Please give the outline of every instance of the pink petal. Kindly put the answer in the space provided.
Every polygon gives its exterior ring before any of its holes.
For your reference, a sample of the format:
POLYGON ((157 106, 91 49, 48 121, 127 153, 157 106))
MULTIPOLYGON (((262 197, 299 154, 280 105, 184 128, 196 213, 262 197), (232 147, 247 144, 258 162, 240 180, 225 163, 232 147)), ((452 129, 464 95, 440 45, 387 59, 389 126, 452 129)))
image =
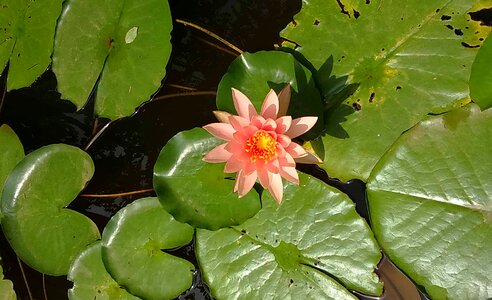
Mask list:
POLYGON ((308 152, 307 151, 307 155, 302 157, 296 158, 295 157, 295 161, 298 163, 309 164, 316 164, 324 162, 316 155, 312 153, 308 152))
POLYGON ((259 115, 254 117, 253 118, 251 121, 251 125, 259 129, 263 128, 264 125, 266 121, 266 119, 259 115))
POLYGON ((268 131, 275 131, 277 126, 276 122, 272 119, 267 119, 263 125, 262 129, 268 131))
POLYGON ((280 165, 278 159, 274 159, 272 160, 266 164, 266 167, 268 171, 274 173, 278 173, 279 171, 280 165))
POLYGON ((287 136, 282 134, 278 134, 280 135, 277 135, 277 142, 279 142, 286 151, 289 152, 288 149, 288 145, 289 147, 292 143, 291 139, 287 136))
POLYGON ((218 146, 213 149, 206 154, 203 158, 204 161, 211 163, 219 163, 227 161, 231 158, 232 154, 228 151, 225 148, 227 144, 227 143, 218 146))
POLYGON ((279 107, 277 115, 278 117, 282 117, 286 115, 290 103, 291 93, 291 88, 290 84, 287 84, 279 93, 278 95, 279 107))
POLYGON ((308 153, 303 147, 296 143, 292 142, 289 146, 284 149, 294 158, 294 159, 306 156, 308 155, 308 153))
POLYGON ((245 174, 244 172, 240 171, 237 178, 236 179, 238 182, 237 186, 237 190, 239 197, 242 197, 250 191, 256 181, 257 177, 257 175, 256 171, 255 171, 250 174, 245 174))
POLYGON ((265 98, 263 103, 262 105, 261 112, 260 114, 266 119, 276 119, 277 117, 279 102, 277 95, 273 89, 271 89, 265 98))
POLYGON ((274 198, 277 203, 280 204, 282 200, 283 194, 283 187, 282 180, 280 174, 272 174, 271 177, 270 181, 270 185, 268 189, 270 193, 274 198))
POLYGON ((223 111, 213 111, 214 116, 216 117, 219 122, 224 123, 229 123, 228 117, 232 115, 231 114, 227 112, 223 111))
POLYGON ((297 184, 299 183, 299 179, 298 174, 295 168, 293 167, 287 167, 289 166, 280 168, 279 173, 281 176, 285 178, 289 181, 297 184))
POLYGON ((291 167, 295 167, 296 163, 296 162, 289 153, 285 153, 285 155, 281 157, 278 158, 280 166, 283 167, 287 166, 291 167))
POLYGON ((318 118, 316 117, 300 117, 302 118, 293 119, 290 127, 285 134, 289 136, 290 138, 294 138, 299 136, 308 131, 314 126, 318 118))
POLYGON ((262 186, 266 189, 269 187, 270 183, 270 174, 266 168, 262 168, 262 169, 257 171, 259 181, 262 186))
POLYGON ((238 131, 247 126, 250 124, 250 121, 242 117, 238 116, 230 115, 227 123, 230 123, 236 131, 238 131))
POLYGON ((258 115, 257 114, 256 110, 249 98, 241 92, 239 90, 232 88, 232 95, 234 103, 235 108, 239 116, 240 116, 249 120, 251 120, 254 116, 258 115))
POLYGON ((290 127, 292 122, 292 117, 290 116, 285 116, 278 118, 276 121, 277 127, 276 132, 280 134, 282 134, 286 132, 290 127))
POLYGON ((224 172, 227 173, 233 173, 237 172, 242 169, 244 165, 244 161, 241 160, 234 156, 232 156, 229 160, 228 159, 224 168, 224 172))
POLYGON ((218 138, 223 140, 230 141, 233 137, 233 135, 235 131, 233 127, 229 124, 223 123, 212 123, 202 127, 204 128, 204 129, 214 136, 218 138))

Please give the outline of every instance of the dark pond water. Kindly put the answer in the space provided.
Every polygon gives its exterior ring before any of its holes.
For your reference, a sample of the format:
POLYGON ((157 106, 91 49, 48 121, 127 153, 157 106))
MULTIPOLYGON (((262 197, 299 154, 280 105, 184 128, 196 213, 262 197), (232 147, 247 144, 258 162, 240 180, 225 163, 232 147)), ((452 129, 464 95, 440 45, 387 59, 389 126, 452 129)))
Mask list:
MULTIPOLYGON (((7 93, 0 105, 0 124, 9 124, 19 136, 27 152, 52 143, 65 143, 83 148, 93 157, 97 172, 82 194, 116 194, 129 191, 152 189, 152 168, 162 147, 177 132, 212 122, 214 118, 211 112, 215 107, 215 91, 221 77, 236 54, 225 46, 194 28, 175 22, 172 36, 173 52, 164 84, 153 100, 141 106, 133 116, 109 123, 107 119, 94 119, 91 101, 83 110, 77 112, 71 103, 61 100, 56 90, 56 79, 49 70, 32 87, 7 93)), ((242 0, 170 0, 173 18, 192 22, 212 31, 243 50, 250 52, 273 49, 273 44, 279 41, 278 33, 301 7, 301 1, 283 0, 257 1, 242 0)), ((0 249, 6 278, 13 280, 18 299, 66 299, 67 291, 72 285, 63 277, 45 276, 20 263, 0 231, 0 249)), ((154 195, 151 190, 134 195, 99 198, 79 196, 70 207, 92 218, 102 230, 111 216, 124 206, 141 197, 154 195)), ((421 299, 412 283, 384 258, 378 271, 386 285, 384 299, 421 299)), ((317 176, 346 193, 356 202, 359 213, 367 218, 364 184, 358 180, 345 184, 329 178, 325 173, 316 168, 301 166, 302 170, 317 176)), ((197 271, 192 288, 178 299, 211 299, 197 271)), ((173 254, 188 259, 197 265, 192 244, 173 251, 173 254)), ((2 90, 5 83, 5 73, 1 78, 2 90)), ((373 299, 360 295, 356 295, 362 299, 373 299)))

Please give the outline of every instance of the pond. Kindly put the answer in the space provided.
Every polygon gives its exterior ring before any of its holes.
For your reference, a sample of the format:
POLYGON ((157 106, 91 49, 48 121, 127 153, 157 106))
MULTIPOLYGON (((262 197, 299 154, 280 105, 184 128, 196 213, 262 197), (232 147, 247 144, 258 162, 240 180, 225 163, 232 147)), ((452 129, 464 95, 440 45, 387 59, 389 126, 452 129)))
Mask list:
MULTIPOLYGON (((179 132, 215 122, 216 96, 220 80, 239 53, 193 25, 209 30, 243 51, 252 53, 263 50, 273 50, 274 46, 282 43, 279 33, 301 9, 301 1, 282 0, 260 1, 232 0, 197 0, 193 1, 169 0, 173 21, 171 58, 166 69, 166 76, 161 87, 151 100, 141 105, 133 115, 115 121, 94 117, 94 91, 85 107, 77 112, 75 105, 60 98, 54 73, 49 69, 30 87, 4 93, 0 107, 0 124, 8 124, 18 135, 27 154, 45 145, 63 143, 84 149, 91 157, 95 166, 95 174, 86 187, 68 207, 85 215, 95 222, 101 233, 112 216, 137 199, 156 195, 153 189, 153 170, 161 150, 172 137, 179 132)), ((58 277, 41 274, 20 261, 1 232, 0 252, 5 278, 12 280, 18 299, 65 299, 72 284, 65 276, 58 277)), ((413 283, 384 256, 376 271, 385 285, 383 297, 373 297, 354 292, 359 299, 384 299, 399 300, 428 299, 425 295, 419 292, 413 283)), ((351 180, 346 183, 330 177, 321 168, 300 164, 298 169, 319 179, 347 194, 356 204, 357 212, 369 222, 365 183, 360 180, 351 180)), ((192 262, 197 270, 194 274, 192 287, 176 299, 212 299, 207 285, 202 281, 193 243, 166 252, 192 262)), ((6 69, 2 76, 2 88, 5 92, 7 73, 6 69)), ((361 110, 354 102, 354 111, 361 110)))

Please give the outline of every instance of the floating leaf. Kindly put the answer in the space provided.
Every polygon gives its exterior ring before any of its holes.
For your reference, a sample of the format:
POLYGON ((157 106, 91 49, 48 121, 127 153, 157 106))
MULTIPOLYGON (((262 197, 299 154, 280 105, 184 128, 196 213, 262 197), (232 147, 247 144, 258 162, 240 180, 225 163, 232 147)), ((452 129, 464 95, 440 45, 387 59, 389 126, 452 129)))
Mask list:
POLYGON ((473 101, 479 105, 482 109, 486 109, 492 107, 492 70, 490 66, 492 65, 492 37, 488 37, 483 44, 476 57, 473 63, 470 79, 470 93, 473 101))
POLYGON ((323 137, 326 155, 322 166, 331 176, 346 180, 354 178, 366 180, 375 164, 402 132, 412 127, 429 112, 442 113, 469 101, 468 84, 471 66, 481 39, 488 34, 490 28, 472 20, 467 13, 478 8, 480 0, 392 1, 377 0, 363 1, 342 0, 338 1, 311 0, 304 1, 302 10, 281 34, 288 40, 282 45, 287 46, 295 42, 297 52, 309 60, 317 71, 316 77, 327 101, 335 106, 327 116, 327 135, 323 137))
POLYGON ((194 269, 193 264, 185 260, 164 252, 162 250, 172 249, 189 243, 192 239, 194 231, 191 226, 178 222, 162 208, 157 198, 143 198, 132 203, 121 210, 109 221, 103 233, 102 242, 102 256, 104 264, 111 275, 120 285, 125 286, 129 292, 145 299, 174 299, 191 286, 194 269))
POLYGON ((373 270, 380 259, 381 255, 369 228, 363 219, 355 212, 354 205, 346 195, 307 175, 300 174, 300 186, 289 183, 284 184, 285 192, 282 204, 278 206, 268 193, 264 193, 263 207, 256 215, 239 226, 212 231, 197 229, 196 251, 201 271, 213 296, 219 299, 235 299, 238 295, 253 299, 265 299, 274 296, 279 299, 358 299, 347 291, 355 290, 372 295, 381 295, 382 286, 373 270))
POLYGON ((0 260, 0 300, 14 300, 16 299, 16 295, 14 291, 12 282, 9 280, 5 280, 3 274, 3 269, 1 263, 1 257, 0 260))
POLYGON ((68 296, 70 300, 102 299, 101 298, 107 299, 134 300, 141 299, 130 294, 125 290, 119 286, 107 272, 103 263, 101 256, 101 242, 99 241, 92 244, 83 251, 74 261, 68 273, 68 279, 74 283, 73 288, 68 291, 68 296))
POLYGON ((251 191, 242 198, 238 198, 237 194, 233 192, 234 184, 234 179, 231 174, 223 173, 224 164, 215 164, 207 163, 202 160, 203 156, 213 148, 224 142, 215 138, 203 129, 196 128, 191 130, 179 133, 170 140, 161 151, 154 168, 154 187, 163 207, 179 221, 190 224, 195 227, 214 230, 240 224, 255 214, 260 208, 259 196, 255 191, 251 191))
POLYGON ((369 209, 374 231, 380 244, 391 260, 425 290, 432 299, 486 299, 492 297, 492 238, 492 151, 492 109, 482 112, 475 104, 436 117, 431 117, 402 135, 378 164, 371 175, 368 185, 369 209))
MULTIPOLYGON (((4 124, 5 125, 0 126, 0 187, 0 201, 5 180, 17 163, 22 160, 24 156, 24 152, 23 147, 20 141, 15 133, 9 126, 4 124)), ((2 218, 1 205, 0 206, 0 222, 2 218)))
POLYGON ((2 0, 0 7, 0 65, 2 70, 10 60, 7 84, 7 90, 17 89, 31 85, 47 68, 51 61, 51 57, 55 32, 56 22, 61 12, 63 0, 42 1, 22 0, 2 0))
POLYGON ((79 193, 93 174, 94 166, 90 156, 78 148, 62 144, 56 144, 43 147, 30 153, 15 167, 6 180, 2 197, 1 204, 4 215, 2 222, 2 229, 11 246, 19 257, 27 264, 42 273, 53 275, 66 275, 72 262, 87 245, 98 239, 100 235, 96 225, 88 218, 78 212, 65 208, 79 193))
POLYGON ((168 2, 160 0, 110 0, 103 3, 97 0, 68 0, 58 24, 53 57, 53 69, 58 79, 58 88, 63 98, 71 101, 79 108, 83 107, 97 82, 95 110, 98 115, 114 119, 133 113, 136 107, 148 99, 158 89, 165 74, 165 68, 171 52, 170 34, 172 27, 171 17, 168 2))
POLYGON ((294 117, 313 116, 318 116, 318 123, 307 133, 304 136, 309 139, 315 138, 321 134, 324 125, 323 112, 323 103, 310 71, 302 65, 289 53, 277 51, 261 51, 252 54, 248 53, 244 53, 234 60, 229 67, 226 73, 220 81, 217 92, 217 107, 221 110, 236 114, 232 99, 231 88, 236 88, 245 94, 253 103, 259 113, 264 99, 270 89, 274 89, 278 93, 287 84, 292 85, 292 95, 290 105, 287 114, 294 117))

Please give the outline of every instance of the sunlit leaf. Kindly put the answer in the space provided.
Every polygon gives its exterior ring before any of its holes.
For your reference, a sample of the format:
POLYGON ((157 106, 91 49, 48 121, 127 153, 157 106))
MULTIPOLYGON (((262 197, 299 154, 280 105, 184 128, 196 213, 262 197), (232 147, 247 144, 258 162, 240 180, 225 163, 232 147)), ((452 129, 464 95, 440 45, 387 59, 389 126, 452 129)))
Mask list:
POLYGON ((1 263, 1 257, 0 260, 0 300, 14 300, 16 299, 16 295, 14 291, 12 282, 10 280, 6 280, 4 279, 3 270, 1 263))
POLYGON ((487 299, 492 297, 492 180, 492 113, 492 109, 482 112, 475 104, 436 117, 430 117, 403 135, 390 149, 377 165, 369 180, 368 187, 369 209, 374 231, 379 242, 385 253, 433 299, 487 299))
POLYGON ((75 211, 65 208, 78 194, 92 176, 94 171, 94 166, 90 156, 78 148, 62 144, 57 144, 44 147, 30 153, 15 167, 6 180, 1 202, 1 206, 4 217, 2 221, 2 229, 8 241, 16 253, 26 264, 43 273, 53 275, 66 275, 72 262, 87 245, 98 239, 100 235, 97 227, 89 218, 75 211))
MULTIPOLYGON (((17 163, 22 160, 24 156, 24 152, 23 147, 20 141, 15 133, 9 126, 4 124, 5 125, 0 126, 0 187, 0 201, 5 180, 17 163)), ((1 205, 0 206, 0 222, 2 218, 1 205)))
POLYGON ((31 85, 47 68, 51 61, 51 57, 55 32, 56 22, 61 12, 63 0, 55 0, 47 1, 40 0, 36 1, 32 0, 2 0, 0 4, 0 69, 3 70, 7 63, 10 62, 7 83, 7 90, 17 89, 31 85))
POLYGON ((342 0, 338 1, 308 0, 303 2, 303 8, 292 23, 280 34, 288 40, 282 45, 295 47, 298 53, 310 61, 317 72, 317 81, 332 109, 327 116, 327 134, 323 138, 325 154, 323 167, 331 176, 346 180, 354 178, 366 180, 375 164, 402 132, 412 127, 429 112, 440 113, 459 106, 469 101, 468 82, 472 63, 482 39, 487 36, 490 26, 480 26, 480 22, 474 21, 468 13, 481 8, 487 1, 472 0, 398 1, 373 0, 369 1, 342 0))
POLYGON ((244 93, 253 103, 259 113, 264 99, 270 89, 274 89, 278 93, 287 84, 292 85, 292 95, 290 105, 287 114, 294 117, 311 116, 318 116, 318 121, 314 128, 304 135, 305 138, 314 138, 320 135, 323 129, 324 122, 323 113, 323 104, 318 90, 317 89, 311 73, 307 68, 303 66, 289 53, 277 51, 261 51, 256 53, 244 53, 234 60, 221 80, 217 92, 217 107, 221 110, 236 114, 232 99, 231 88, 237 89, 244 93))
POLYGON ((164 252, 167 250, 188 244, 192 239, 194 231, 192 227, 177 221, 163 209, 157 198, 144 198, 136 201, 119 211, 109 222, 104 230, 102 240, 102 258, 107 270, 116 281, 131 293, 145 299, 173 299, 179 295, 191 286, 194 269, 193 263, 164 252))
POLYGON ((354 205, 346 195, 309 176, 300 174, 301 181, 299 186, 289 183, 284 184, 285 191, 282 203, 278 205, 268 193, 264 193, 263 207, 256 215, 239 226, 212 231, 201 229, 197 230, 196 252, 202 274, 213 296, 219 299, 236 299, 238 295, 250 299, 265 299, 273 296, 279 299, 358 299, 347 290, 355 290, 372 295, 381 295, 382 285, 373 271, 381 256, 367 223, 355 212, 354 205))
POLYGON ((62 93, 62 98, 70 100, 80 109, 86 102, 92 90, 96 89, 96 114, 113 119, 129 115, 143 102, 149 99, 152 94, 156 92, 165 73, 165 68, 171 52, 170 35, 172 24, 168 2, 159 0, 110 0, 102 2, 97 0, 67 0, 58 25, 53 56, 53 69, 58 79, 58 90, 62 93))
POLYGON ((73 287, 68 292, 68 296, 70 300, 103 299, 136 300, 141 299, 130 294, 118 285, 107 272, 103 263, 101 256, 101 242, 98 241, 85 249, 73 262, 68 273, 68 279, 74 283, 73 287))
POLYGON ((472 70, 470 78, 470 92, 472 100, 479 105, 482 109, 486 109, 492 107, 492 37, 488 37, 480 49, 472 66, 472 70))
POLYGON ((223 142, 215 138, 203 129, 196 128, 189 131, 182 132, 173 137, 162 149, 154 168, 154 187, 163 207, 178 220, 199 228, 205 228, 213 230, 239 224, 251 217, 260 209, 259 195, 253 190, 240 199, 233 191, 234 183, 233 175, 224 173, 224 164, 214 164, 205 162, 201 159, 209 151, 223 142))

